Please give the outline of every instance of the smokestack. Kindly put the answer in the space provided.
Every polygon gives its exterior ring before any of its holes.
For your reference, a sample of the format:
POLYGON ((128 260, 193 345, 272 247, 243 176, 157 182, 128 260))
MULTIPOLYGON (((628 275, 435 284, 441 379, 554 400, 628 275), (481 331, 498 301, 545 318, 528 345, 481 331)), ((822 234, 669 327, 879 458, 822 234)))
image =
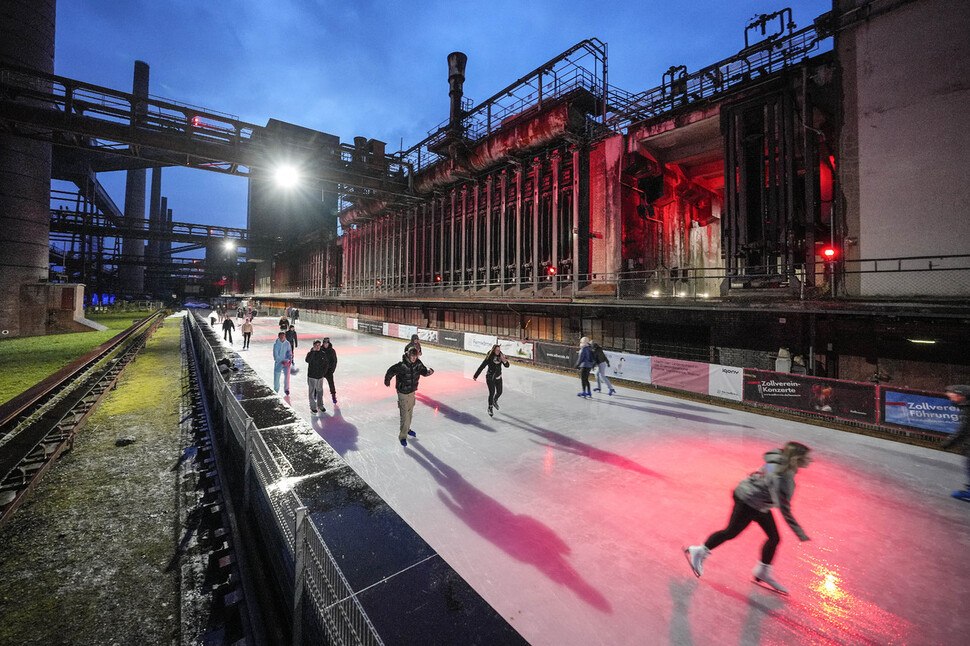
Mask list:
POLYGON ((463 83, 465 79, 465 68, 467 61, 467 56, 461 52, 452 52, 447 56, 449 72, 449 95, 451 100, 450 111, 450 121, 449 130, 455 131, 460 130, 462 117, 461 102, 463 95, 463 83))

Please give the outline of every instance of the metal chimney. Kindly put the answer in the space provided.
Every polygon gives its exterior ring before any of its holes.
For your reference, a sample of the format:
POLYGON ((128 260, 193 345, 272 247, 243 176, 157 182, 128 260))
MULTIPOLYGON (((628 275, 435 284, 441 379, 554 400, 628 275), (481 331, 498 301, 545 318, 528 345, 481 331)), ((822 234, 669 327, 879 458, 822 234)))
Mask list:
POLYGON ((449 95, 451 100, 450 109, 450 119, 449 130, 456 131, 461 129, 462 112, 461 105, 463 94, 463 83, 465 79, 465 68, 467 61, 467 56, 461 52, 454 52, 449 54, 447 58, 449 71, 449 95))

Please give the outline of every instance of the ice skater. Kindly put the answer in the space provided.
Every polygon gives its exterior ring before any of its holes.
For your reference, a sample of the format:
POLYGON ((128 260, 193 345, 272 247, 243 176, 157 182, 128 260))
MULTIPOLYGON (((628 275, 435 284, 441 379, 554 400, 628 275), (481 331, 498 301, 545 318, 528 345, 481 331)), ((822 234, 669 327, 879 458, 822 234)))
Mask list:
POLYGON ((503 393, 502 372, 502 367, 509 368, 509 362, 501 350, 500 345, 495 343, 477 370, 474 374, 473 379, 476 380, 482 371, 487 368, 486 377, 486 382, 488 389, 488 413, 490 417, 493 416, 493 409, 499 409, 498 400, 503 393))
POLYGON ((790 502, 795 489, 794 477, 799 468, 806 468, 812 461, 809 447, 797 442, 788 442, 783 449, 775 449, 764 454, 765 465, 740 482, 733 492, 734 505, 727 527, 710 535, 702 545, 693 545, 683 550, 696 577, 701 577, 704 561, 717 546, 736 537, 753 521, 759 524, 768 537, 762 548, 761 559, 753 570, 753 575, 756 582, 765 584, 776 592, 787 595, 787 589, 772 576, 771 564, 780 539, 771 508, 777 507, 788 525, 802 542, 810 539, 791 513, 790 502))
POLYGON ((286 339, 285 332, 279 331, 278 337, 273 346, 274 370, 274 391, 278 393, 280 388, 280 376, 284 375, 284 391, 286 395, 290 395, 290 367, 293 356, 291 344, 286 339))
POLYGON ((942 448, 958 447, 965 457, 965 472, 966 482, 963 490, 955 491, 951 494, 955 498, 970 502, 970 385, 952 385, 946 387, 946 394, 953 404, 960 412, 960 425, 956 433, 943 443, 942 448))
POLYGON ((222 327, 224 334, 224 340, 228 339, 229 343, 233 345, 232 333, 235 329, 235 325, 230 317, 225 317, 223 322, 222 327))
POLYGON ((327 412, 323 400, 323 379, 329 368, 329 359, 322 347, 322 341, 317 340, 312 343, 312 348, 305 357, 305 361, 308 365, 307 370, 308 394, 311 412, 315 415, 318 411, 327 412))
POLYGON ((251 319, 245 319, 240 328, 243 335, 243 350, 248 350, 249 348, 251 337, 254 329, 252 324, 251 319))
POLYGON ((591 346, 597 369, 596 375, 597 387, 594 391, 600 393, 602 386, 601 380, 606 383, 609 392, 607 393, 611 396, 616 392, 607 376, 607 369, 610 365, 609 360, 601 346, 596 343, 595 341, 591 340, 591 346))
POLYGON ((419 336, 418 334, 412 334, 412 335, 408 344, 406 344, 404 352, 406 353, 410 351, 412 348, 416 348, 418 353, 419 359, 423 354, 419 336))
MULTIPOLYGON (((295 329, 295 325, 290 324, 285 332, 285 338, 290 343, 293 357, 295 358, 298 345, 298 340, 297 333, 295 329)), ((294 365, 290 371, 294 374, 298 373, 298 368, 294 365)))
POLYGON ((402 446, 407 447, 407 436, 416 437, 416 434, 410 427, 418 383, 421 376, 430 376, 434 373, 433 369, 427 368, 418 357, 418 352, 417 348, 412 348, 402 357, 402 361, 391 366, 386 372, 384 380, 385 386, 389 387, 391 378, 395 377, 395 385, 398 395, 398 400, 400 415, 399 441, 402 446))
POLYGON ((576 366, 580 371, 580 375, 582 390, 577 396, 588 398, 592 397, 589 375, 592 367, 595 363, 589 337, 583 336, 580 341, 580 347, 579 354, 576 366))

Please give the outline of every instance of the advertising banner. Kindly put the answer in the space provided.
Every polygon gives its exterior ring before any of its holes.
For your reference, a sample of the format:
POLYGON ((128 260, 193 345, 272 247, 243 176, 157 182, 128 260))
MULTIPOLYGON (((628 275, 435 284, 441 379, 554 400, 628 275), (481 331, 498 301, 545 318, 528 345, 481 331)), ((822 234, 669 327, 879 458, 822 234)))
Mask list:
POLYGON ((382 328, 382 334, 385 336, 394 337, 398 337, 398 324, 392 323, 384 322, 382 328))
POLYGON ((464 341, 463 339, 464 333, 450 330, 440 330, 438 333, 438 343, 441 345, 461 349, 464 347, 464 341))
POLYGON ((642 355, 605 351, 610 364, 607 370, 607 376, 648 384, 651 384, 651 357, 642 355))
POLYGON ((358 331, 367 333, 380 335, 383 334, 384 327, 381 322, 375 321, 358 320, 357 327, 358 331))
POLYGON ((509 358, 515 358, 521 360, 527 360, 532 361, 535 357, 535 344, 532 342, 510 339, 499 339, 498 342, 501 347, 501 351, 509 358))
POLYGON ((535 345, 535 355, 537 363, 564 368, 571 368, 575 366, 578 355, 574 348, 557 344, 537 342, 535 345))
POLYGON ((651 360, 651 378, 654 385, 662 386, 707 395, 709 392, 710 364, 654 356, 651 360))
POLYGON ((880 386, 880 398, 883 424, 918 430, 925 430, 937 433, 954 434, 959 428, 960 412, 944 394, 880 386))
POLYGON ((357 318, 352 318, 348 317, 346 320, 346 325, 348 329, 353 330, 358 330, 357 324, 358 322, 357 318))
POLYGON ((872 384, 852 382, 744 368, 744 401, 766 404, 839 418, 876 423, 876 386, 872 384))
POLYGON ((417 333, 419 336, 419 340, 423 342, 438 343, 438 337, 439 339, 438 331, 433 329, 418 328, 417 333))
POLYGON ((497 337, 492 335, 486 335, 471 333, 464 333, 464 348, 466 351, 486 355, 497 342, 497 337))
POLYGON ((709 395, 741 402, 743 399, 743 369, 739 367, 724 366, 715 364, 710 364, 709 389, 709 395))
POLYGON ((400 324, 399 323, 396 335, 399 338, 404 339, 409 341, 413 335, 418 334, 418 330, 417 326, 400 324))

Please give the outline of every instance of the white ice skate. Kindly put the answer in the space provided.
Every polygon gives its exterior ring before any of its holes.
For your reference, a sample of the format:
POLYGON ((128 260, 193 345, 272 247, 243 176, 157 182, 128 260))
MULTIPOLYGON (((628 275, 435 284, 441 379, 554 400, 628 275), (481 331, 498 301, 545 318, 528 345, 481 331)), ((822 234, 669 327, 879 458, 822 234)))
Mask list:
POLYGON ((788 595, 788 590, 776 580, 772 577, 771 566, 760 561, 753 571, 753 575, 755 582, 772 591, 782 595, 788 595))
POLYGON ((703 572, 703 563, 710 554, 710 550, 702 545, 692 546, 682 549, 692 570, 696 577, 700 577, 703 572))

